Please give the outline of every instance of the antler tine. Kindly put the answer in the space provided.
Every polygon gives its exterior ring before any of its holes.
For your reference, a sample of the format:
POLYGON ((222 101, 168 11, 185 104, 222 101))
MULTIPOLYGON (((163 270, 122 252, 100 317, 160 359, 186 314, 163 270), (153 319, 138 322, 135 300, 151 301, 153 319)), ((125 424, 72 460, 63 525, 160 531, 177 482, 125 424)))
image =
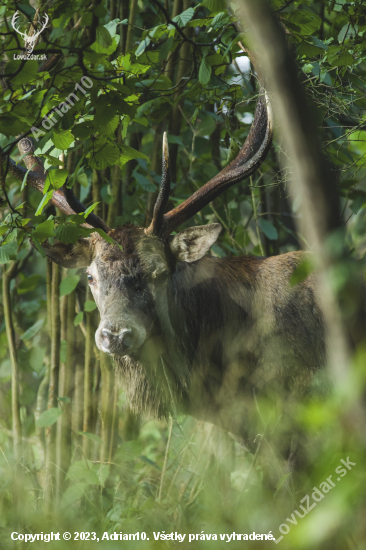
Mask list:
POLYGON ((46 27, 49 20, 49 18, 47 14, 46 14, 43 16, 45 20, 44 25, 43 25, 41 30, 39 32, 41 33, 46 27))
MULTIPOLYGON (((42 193, 43 192, 46 175, 44 172, 43 166, 39 158, 34 155, 34 145, 30 138, 24 138, 18 142, 21 154, 25 154, 24 160, 28 169, 35 169, 29 171, 27 177, 27 183, 42 193)), ((85 212, 86 208, 75 196, 72 190, 64 186, 60 189, 53 191, 51 202, 65 214, 68 215, 85 212)), ((107 224, 94 214, 89 214, 86 219, 86 224, 92 227, 103 229, 106 233, 111 230, 107 224)), ((16 164, 13 160, 9 158, 9 171, 16 179, 23 180, 27 170, 16 164)))
MULTIPOLYGON (((273 128, 272 113, 271 108, 267 94, 265 90, 261 85, 253 122, 246 140, 237 157, 213 178, 199 189, 189 198, 175 208, 164 215, 159 236, 165 239, 180 225, 189 219, 224 191, 234 184, 247 178, 256 171, 266 156, 271 144, 273 128)), ((247 52, 252 61, 254 61, 252 55, 239 43, 240 47, 247 52)))
POLYGON ((26 33, 21 31, 17 28, 15 26, 16 23, 18 18, 20 17, 19 11, 16 11, 13 16, 12 21, 12 25, 13 29, 25 39, 27 36, 27 34, 26 33))
POLYGON ((164 132, 163 136, 162 153, 162 175, 159 193, 154 208, 152 221, 148 228, 144 229, 146 234, 157 235, 160 233, 164 219, 164 210, 169 198, 171 180, 170 169, 169 149, 168 146, 167 132, 164 132))

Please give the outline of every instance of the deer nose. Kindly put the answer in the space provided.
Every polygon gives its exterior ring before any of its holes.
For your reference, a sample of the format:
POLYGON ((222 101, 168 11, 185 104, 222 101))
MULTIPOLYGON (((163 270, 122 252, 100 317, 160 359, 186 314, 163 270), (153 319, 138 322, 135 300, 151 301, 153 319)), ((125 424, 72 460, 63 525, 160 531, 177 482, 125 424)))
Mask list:
POLYGON ((133 342, 133 334, 131 328, 126 328, 122 329, 118 332, 107 330, 109 329, 104 328, 101 332, 101 337, 103 346, 107 351, 111 353, 122 352, 126 352, 131 346, 133 342))

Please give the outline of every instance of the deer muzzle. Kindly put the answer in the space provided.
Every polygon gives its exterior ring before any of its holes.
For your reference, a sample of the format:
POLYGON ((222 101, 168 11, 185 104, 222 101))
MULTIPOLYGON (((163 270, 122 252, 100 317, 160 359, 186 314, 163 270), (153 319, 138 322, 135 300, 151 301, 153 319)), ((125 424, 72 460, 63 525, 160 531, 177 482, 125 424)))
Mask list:
POLYGON ((97 347, 102 351, 114 355, 128 355, 140 347, 144 341, 146 336, 146 332, 143 327, 138 327, 130 325, 119 328, 116 328, 110 325, 107 321, 99 326, 95 336, 97 347))

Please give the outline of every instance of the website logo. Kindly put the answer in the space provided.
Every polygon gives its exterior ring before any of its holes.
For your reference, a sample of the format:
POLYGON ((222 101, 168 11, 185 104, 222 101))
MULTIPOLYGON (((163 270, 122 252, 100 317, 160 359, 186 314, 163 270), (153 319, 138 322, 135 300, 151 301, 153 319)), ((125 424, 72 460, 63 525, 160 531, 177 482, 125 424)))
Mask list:
POLYGON ((24 41, 26 51, 28 55, 32 54, 34 48, 37 40, 40 35, 46 27, 49 20, 48 14, 44 14, 43 19, 43 24, 39 21, 31 23, 31 27, 28 34, 19 30, 19 24, 18 20, 20 16, 19 11, 16 11, 13 16, 12 21, 12 26, 15 31, 20 34, 24 41), (35 26, 39 24, 43 25, 37 30, 35 26))

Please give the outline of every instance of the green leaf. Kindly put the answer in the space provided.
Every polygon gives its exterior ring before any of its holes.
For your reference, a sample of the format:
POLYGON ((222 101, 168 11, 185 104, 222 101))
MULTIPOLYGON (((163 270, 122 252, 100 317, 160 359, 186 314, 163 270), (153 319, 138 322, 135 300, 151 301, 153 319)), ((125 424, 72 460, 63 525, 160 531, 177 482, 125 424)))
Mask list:
POLYGON ((92 214, 92 212, 99 203, 100 205, 100 202, 97 202, 91 205, 91 206, 87 208, 83 215, 84 215, 85 219, 91 212, 92 214))
MULTIPOLYGON (((88 230, 72 223, 67 223, 65 224, 59 224, 55 229, 55 237, 60 241, 66 244, 72 244, 76 243, 79 238, 88 236, 89 233, 88 230)), ((83 223, 85 220, 83 217, 83 223)))
POLYGON ((38 225, 36 229, 34 230, 33 234, 37 239, 40 242, 42 242, 48 238, 50 238, 54 236, 54 220, 46 220, 46 221, 38 225))
POLYGON ((316 56, 317 56, 323 53, 322 49, 309 43, 303 40, 297 50, 297 55, 301 57, 304 55, 310 58, 316 56))
POLYGON ((58 189, 63 186, 67 178, 69 173, 67 169, 55 169, 48 171, 45 183, 44 192, 47 191, 50 185, 55 189, 58 189))
POLYGON ((306 256, 296 268, 293 273, 290 280, 290 285, 293 286, 303 281, 311 274, 314 269, 314 265, 312 261, 310 256, 306 256))
POLYGON ((0 226, 0 236, 1 236, 7 232, 9 230, 10 226, 6 224, 0 226))
POLYGON ((220 22, 221 22, 221 25, 219 26, 222 26, 227 23, 226 22, 228 19, 228 15, 226 11, 216 14, 211 23, 212 28, 213 27, 220 22))
POLYGON ((240 150, 240 146, 234 139, 230 139, 229 155, 228 156, 227 163, 230 164, 230 162, 236 158, 240 150))
POLYGON ((104 463, 104 464, 101 465, 97 472, 98 478, 102 487, 104 487, 105 482, 107 479, 109 475, 110 471, 110 467, 109 465, 104 463))
POLYGON ((44 250, 38 240, 32 234, 31 239, 39 253, 40 253, 43 259, 44 257, 45 259, 46 255, 44 251, 44 250))
POLYGON ((285 474, 281 476, 277 484, 276 489, 278 492, 284 484, 287 479, 291 474, 290 471, 289 473, 285 473, 285 474))
POLYGON ((85 172, 80 172, 82 173, 78 173, 76 178, 78 183, 83 187, 86 188, 88 187, 88 180, 87 176, 85 172))
POLYGON ((103 26, 98 26, 96 30, 96 40, 99 45, 103 48, 109 48, 112 44, 113 39, 112 38, 108 30, 103 26))
POLYGON ((87 432, 79 431, 78 434, 84 436, 85 436, 93 441, 97 442, 98 443, 102 443, 102 441, 101 437, 95 434, 94 434, 87 432))
POLYGON ((289 22, 299 27, 299 33, 302 35, 313 35, 320 27, 322 23, 321 18, 314 13, 303 10, 296 9, 288 15, 289 22))
POLYGON ((3 264, 16 259, 17 250, 18 246, 16 241, 11 241, 13 242, 7 243, 5 244, 0 247, 0 264, 3 264))
POLYGON ((150 182, 147 178, 135 171, 134 170, 133 175, 137 182, 142 188, 143 189, 148 192, 155 192, 156 190, 156 186, 150 182))
POLYGON ((171 36, 162 44, 159 50, 159 61, 163 61, 166 60, 168 55, 175 49, 174 42, 174 38, 175 37, 171 36))
MULTIPOLYGON (((18 230, 16 229, 11 229, 11 230, 8 234, 6 238, 6 243, 8 243, 12 242, 16 240, 18 235, 18 230)), ((8 228, 9 230, 9 226, 7 226, 8 228)))
POLYGON ((54 143, 55 147, 61 150, 67 150, 71 145, 74 140, 74 137, 70 130, 66 130, 57 132, 54 131, 51 138, 53 143, 54 143))
POLYGON ((5 66, 5 74, 8 75, 14 74, 16 72, 21 68, 20 72, 14 77, 9 76, 9 78, 14 85, 25 84, 35 80, 38 78, 38 62, 34 60, 26 60, 25 62, 22 60, 15 60, 8 62, 5 66))
POLYGON ((206 58, 203 58, 200 65, 199 74, 199 81, 203 86, 207 85, 210 80, 212 71, 211 65, 208 62, 206 58))
POLYGON ((123 24, 123 20, 122 23, 119 19, 115 19, 110 21, 106 24, 104 26, 108 31, 112 38, 116 36, 117 32, 117 26, 121 24, 123 24))
POLYGON ((118 116, 114 116, 111 120, 99 127, 99 132, 101 136, 113 135, 119 123, 120 117, 118 116))
POLYGON ((179 27, 183 27, 191 20, 194 15, 195 11, 193 8, 189 8, 183 12, 175 17, 173 19, 174 22, 178 24, 179 27))
POLYGON ((49 426, 53 425, 62 414, 62 410, 58 408, 50 408, 42 413, 36 421, 36 426, 40 428, 48 427, 49 426))
POLYGON ((333 8, 335 12, 341 12, 343 8, 344 5, 347 4, 347 0, 336 0, 336 1, 333 8))
POLYGON ((36 274, 34 275, 29 276, 20 282, 17 289, 17 293, 20 294, 24 294, 28 292, 33 291, 36 287, 38 282, 41 278, 41 276, 36 274))
POLYGON ((146 37, 146 38, 142 40, 137 49, 135 53, 136 57, 140 56, 145 50, 147 48, 151 41, 149 37, 146 37))
POLYGON ((84 480, 89 484, 96 485, 100 485, 100 481, 96 473, 93 469, 93 463, 88 460, 81 460, 72 463, 69 469, 67 474, 66 479, 77 480, 75 481, 84 480))
POLYGON ((85 492, 88 486, 88 484, 84 482, 79 482, 76 484, 74 484, 67 488, 61 499, 61 509, 67 509, 71 507, 85 495, 85 492))
POLYGON ((263 218, 258 219, 258 224, 260 228, 269 240, 277 240, 278 238, 278 234, 277 230, 270 221, 267 220, 263 218))
MULTIPOLYGON (((113 38, 110 46, 106 48, 102 46, 97 42, 96 42, 89 48, 94 52, 96 52, 96 54, 102 54, 106 55, 106 54, 110 55, 111 54, 116 50, 119 43, 120 37, 118 34, 113 38)), ((95 56, 94 61, 92 58, 91 52, 87 52, 84 54, 86 58, 90 58, 91 62, 95 62, 99 60, 101 56, 95 56)))
POLYGON ((94 126, 92 121, 86 121, 81 123, 77 124, 73 127, 73 131, 75 138, 82 140, 86 140, 91 135, 95 132, 94 126))
POLYGON ((38 345, 35 346, 37 347, 32 347, 31 351, 30 349, 29 360, 30 364, 33 370, 39 373, 42 367, 46 352, 45 348, 42 347, 38 345))
POLYGON ((32 339, 39 331, 42 327, 44 323, 45 319, 40 319, 24 333, 23 334, 20 338, 23 341, 32 339))
POLYGON ((98 228, 96 228, 92 230, 94 231, 92 232, 97 232, 107 243, 111 244, 115 244, 113 239, 105 233, 102 229, 98 228))
POLYGON ((330 63, 332 67, 339 66, 352 66, 353 64, 353 57, 348 51, 344 51, 339 55, 335 55, 331 61, 330 62, 330 63))
POLYGON ((96 169, 101 170, 109 166, 115 165, 118 161, 120 157, 120 150, 115 144, 105 143, 99 147, 96 151, 94 151, 88 155, 90 158, 90 167, 96 169))
POLYGON ((221 12, 225 10, 227 6, 225 0, 203 0, 202 4, 206 7, 212 12, 215 13, 217 12, 221 12))
POLYGON ((215 122, 211 116, 207 115, 208 116, 204 116, 198 125, 197 130, 197 135, 200 136, 210 136, 215 129, 216 125, 215 122))
POLYGON ((124 146, 123 151, 120 155, 119 162, 120 167, 121 167, 127 162, 130 160, 137 159, 144 159, 150 162, 150 158, 146 155, 130 147, 125 147, 124 146))
POLYGON ((352 26, 349 22, 349 24, 344 25, 338 35, 338 42, 341 43, 344 41, 349 39, 355 37, 358 31, 358 27, 356 25, 352 26))
POLYGON ((34 165, 27 170, 24 176, 21 187, 20 191, 23 191, 25 187, 27 180, 28 175, 29 173, 33 168, 36 164, 35 162, 34 165))
POLYGON ((37 216, 42 214, 43 209, 51 199, 53 194, 53 190, 50 190, 44 195, 39 205, 35 214, 37 216))
POLYGON ((184 146, 184 144, 181 138, 181 137, 173 135, 168 134, 168 143, 177 144, 182 146, 183 148, 184 146))
POLYGON ((152 87, 157 90, 165 90, 169 89, 172 85, 171 81, 168 77, 164 75, 160 75, 159 78, 157 78, 147 79, 140 82, 136 83, 136 87, 140 88, 152 87))
POLYGON ((123 443, 118 451, 117 455, 119 460, 124 461, 129 461, 134 460, 141 455, 143 449, 142 442, 137 440, 134 440, 123 443))
POLYGON ((84 305, 84 311, 89 312, 94 311, 97 307, 96 303, 93 301, 87 300, 84 305))
POLYGON ((69 403, 71 402, 70 397, 66 396, 67 397, 58 397, 58 400, 62 402, 69 403))
POLYGON ((76 316, 74 320, 74 326, 76 326, 80 324, 82 322, 83 318, 83 312, 79 312, 76 316))
POLYGON ((24 131, 24 122, 13 115, 8 114, 4 114, 0 114, 0 133, 5 135, 7 137, 16 136, 24 131))
POLYGON ((60 287, 60 297, 70 294, 76 287, 80 279, 80 276, 76 275, 69 275, 64 278, 61 282, 60 287))
POLYGON ((34 16, 36 12, 34 8, 28 5, 22 3, 18 3, 20 4, 17 4, 17 8, 23 13, 30 18, 34 19, 34 16))

